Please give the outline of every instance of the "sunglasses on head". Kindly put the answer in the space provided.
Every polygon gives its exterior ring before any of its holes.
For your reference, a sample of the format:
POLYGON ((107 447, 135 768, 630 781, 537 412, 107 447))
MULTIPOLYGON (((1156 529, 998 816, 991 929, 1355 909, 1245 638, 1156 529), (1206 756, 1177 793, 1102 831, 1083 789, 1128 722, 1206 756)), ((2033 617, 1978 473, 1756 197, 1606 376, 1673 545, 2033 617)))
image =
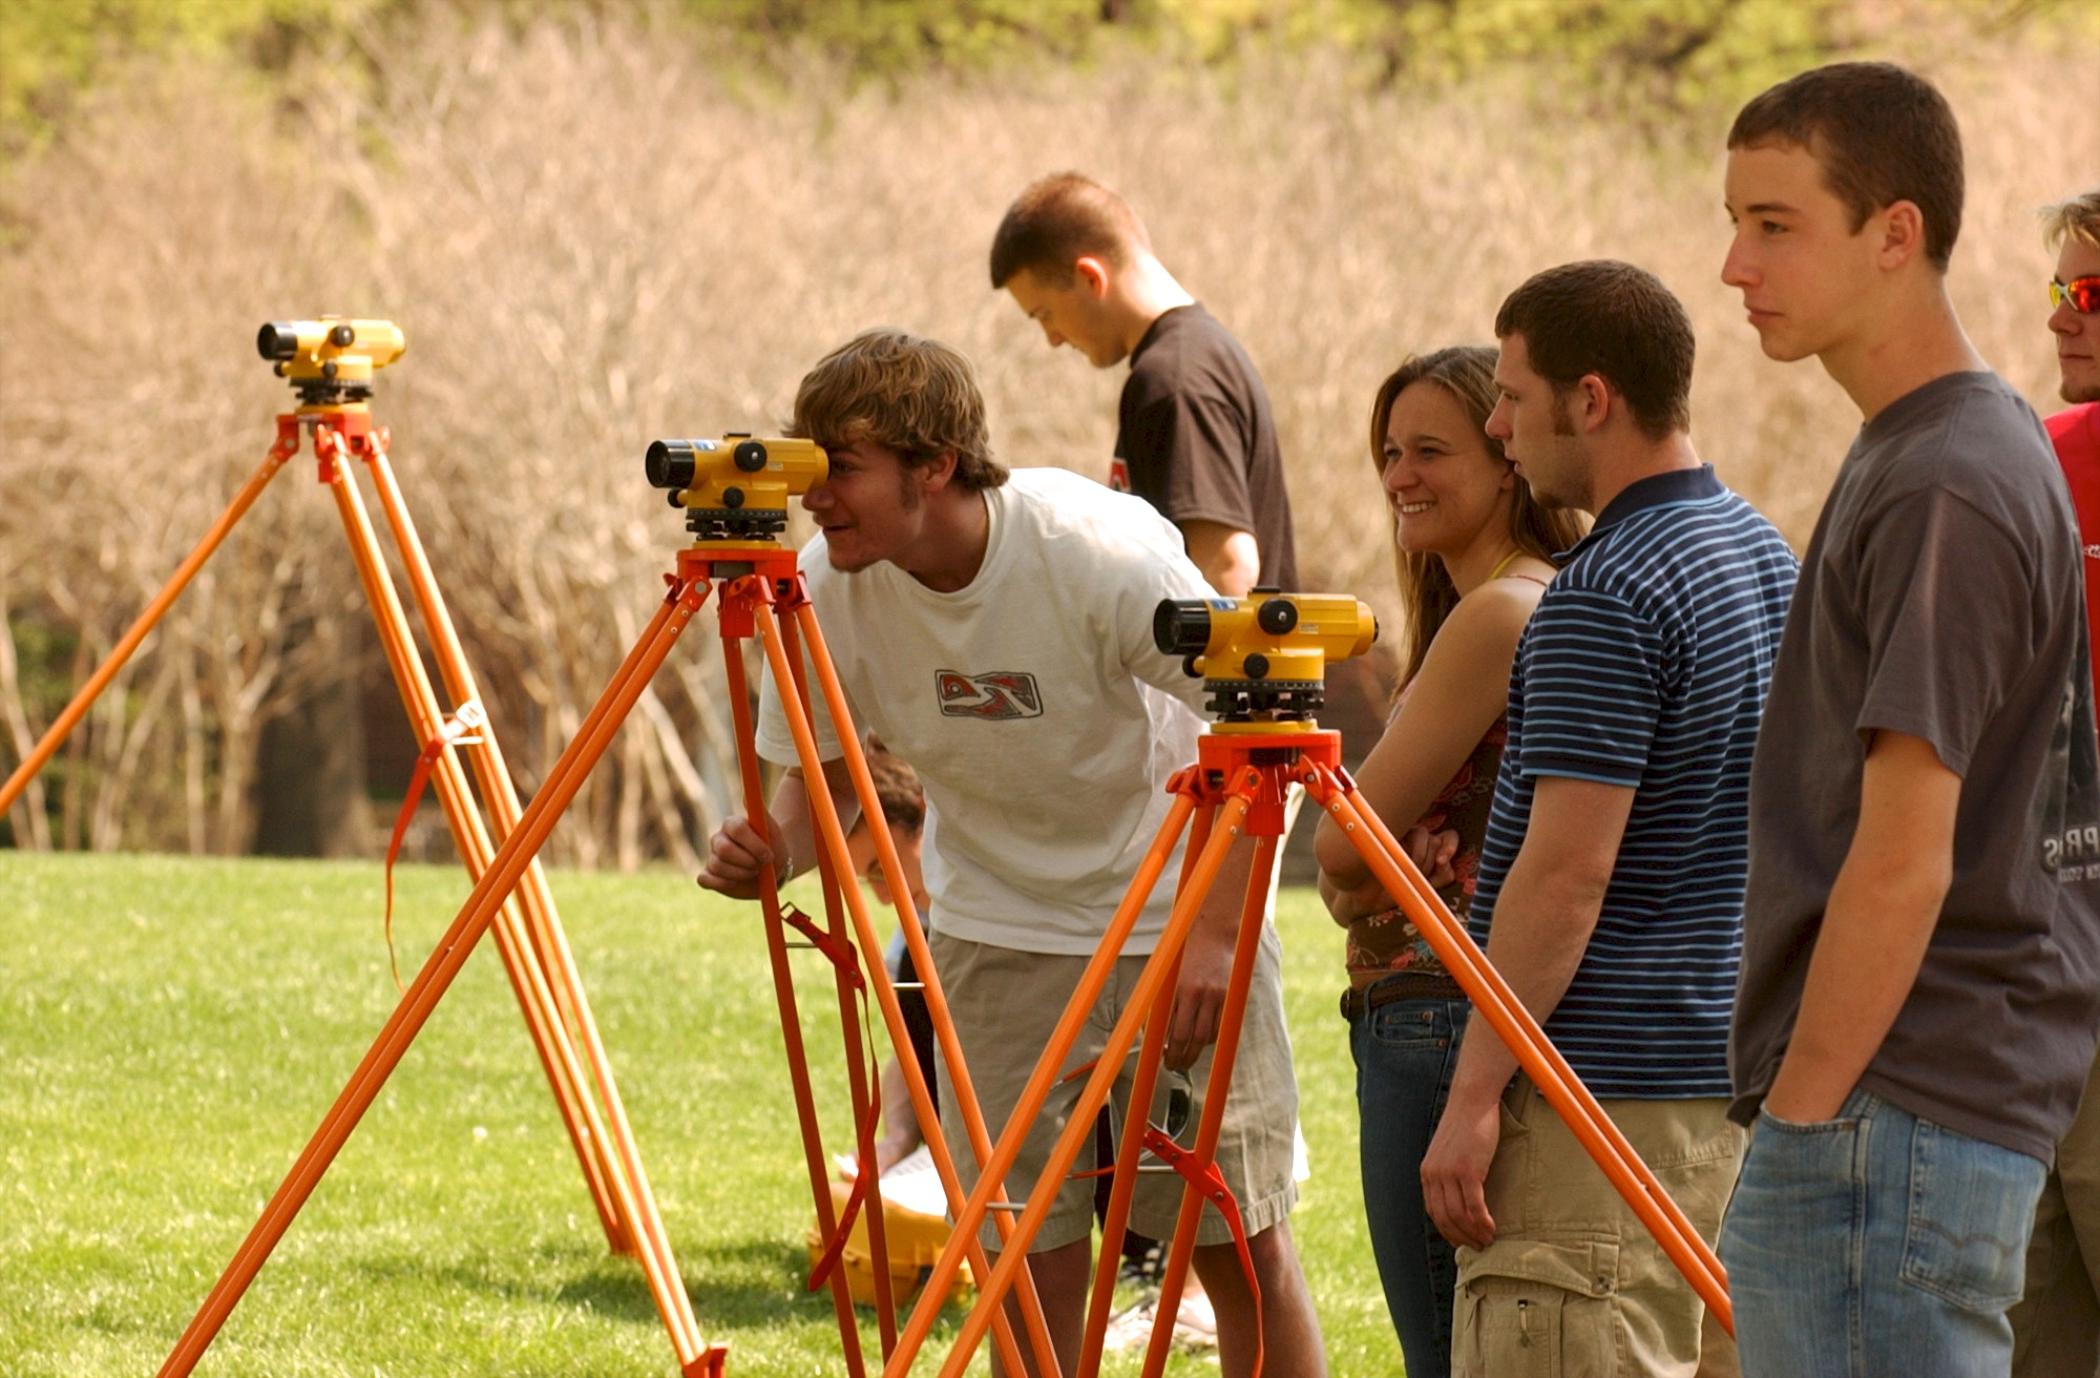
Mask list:
POLYGON ((2073 310, 2081 314, 2100 312, 2100 274, 2076 277, 2068 284, 2060 280, 2052 280, 2049 286, 2049 293, 2052 306, 2061 305, 2068 301, 2073 310))

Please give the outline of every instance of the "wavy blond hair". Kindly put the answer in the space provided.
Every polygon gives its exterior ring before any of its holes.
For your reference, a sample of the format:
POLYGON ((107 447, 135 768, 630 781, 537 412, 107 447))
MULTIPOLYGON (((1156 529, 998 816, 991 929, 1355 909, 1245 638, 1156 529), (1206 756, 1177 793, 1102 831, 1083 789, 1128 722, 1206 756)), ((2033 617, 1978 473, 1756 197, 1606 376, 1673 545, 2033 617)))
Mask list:
POLYGON ((955 457, 955 483, 971 492, 1004 485, 1009 472, 992 458, 983 399, 968 360, 943 344, 888 327, 863 331, 825 356, 801 381, 787 432, 792 436, 808 439, 828 449, 870 440, 896 453, 907 468, 923 467, 952 452, 955 457))
POLYGON ((2040 211, 2047 242, 2051 248, 2058 248, 2067 240, 2074 240, 2100 250, 2100 189, 2095 189, 2044 207, 2040 211))

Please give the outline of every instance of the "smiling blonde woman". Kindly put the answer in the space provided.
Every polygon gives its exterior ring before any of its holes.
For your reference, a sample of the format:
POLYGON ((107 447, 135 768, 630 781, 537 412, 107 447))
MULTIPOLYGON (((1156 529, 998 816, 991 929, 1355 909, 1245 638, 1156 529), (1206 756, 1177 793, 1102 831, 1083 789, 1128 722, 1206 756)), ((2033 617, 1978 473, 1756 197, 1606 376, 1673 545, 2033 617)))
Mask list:
MULTIPOLYGON (((1506 734, 1505 695, 1518 637, 1554 572, 1547 556, 1575 545, 1585 526, 1577 513, 1543 508, 1483 426, 1494 403, 1494 348, 1464 345, 1409 359, 1381 385, 1371 413, 1371 453, 1392 515, 1395 559, 1404 614, 1401 689, 1385 732, 1357 775, 1363 797, 1397 832, 1407 832, 1446 906, 1464 920, 1506 734)), ((1347 934, 1348 988, 1342 1002, 1358 1072, 1361 1171, 1374 1253, 1410 1378, 1440 1378, 1449 1372, 1455 1271, 1453 1250, 1426 1218, 1417 1169, 1442 1111, 1467 1010, 1465 996, 1329 819, 1318 835, 1322 895, 1347 934)))

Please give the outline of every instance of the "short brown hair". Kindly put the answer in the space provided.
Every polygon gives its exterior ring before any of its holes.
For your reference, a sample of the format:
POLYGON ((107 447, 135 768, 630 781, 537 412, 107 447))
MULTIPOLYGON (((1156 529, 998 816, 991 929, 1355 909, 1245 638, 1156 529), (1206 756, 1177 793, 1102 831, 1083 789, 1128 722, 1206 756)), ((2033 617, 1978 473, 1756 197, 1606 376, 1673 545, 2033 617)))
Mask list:
POLYGON ((1689 320, 1680 302, 1657 277, 1633 265, 1611 260, 1591 260, 1567 264, 1538 273, 1509 295, 1498 310, 1494 328, 1498 339, 1523 335, 1531 369, 1553 385, 1558 396, 1588 375, 1598 375, 1623 397, 1642 433, 1655 441, 1690 427, 1689 399, 1696 345, 1689 320))
POLYGON ((893 832, 912 834, 922 831, 925 815, 924 791, 916 772, 910 764, 889 750, 879 736, 870 732, 865 743, 865 755, 883 817, 893 832))
POLYGON ((1958 126, 1949 104, 1929 81, 1897 65, 1881 62, 1847 62, 1827 65, 1796 75, 1753 98, 1737 115, 1726 142, 1730 150, 1782 142, 1801 146, 1817 160, 1827 187, 1850 209, 1855 234, 1873 212, 1904 199, 1916 204, 1923 218, 1927 258, 1944 273, 1960 230, 1964 197, 1963 155, 1958 126))
POLYGON ((1057 286, 1069 283, 1077 258, 1097 255, 1118 267, 1127 265, 1134 251, 1150 251, 1150 239, 1143 225, 1122 197, 1106 186, 1077 172, 1063 172, 1039 179, 1026 188, 1007 210, 996 232, 990 254, 991 285, 997 291, 1025 268, 1057 286))
POLYGON ((966 490, 979 491, 1004 485, 1009 472, 992 458, 982 396, 967 359, 942 344, 888 327, 864 331, 826 356, 800 383, 788 432, 828 448, 869 440, 894 451, 907 468, 923 467, 952 452, 956 458, 955 481, 966 490))
POLYGON ((2042 208, 2041 212, 2048 244, 2052 248, 2060 247, 2066 240, 2072 240, 2100 250, 2100 189, 2094 189, 2042 208))

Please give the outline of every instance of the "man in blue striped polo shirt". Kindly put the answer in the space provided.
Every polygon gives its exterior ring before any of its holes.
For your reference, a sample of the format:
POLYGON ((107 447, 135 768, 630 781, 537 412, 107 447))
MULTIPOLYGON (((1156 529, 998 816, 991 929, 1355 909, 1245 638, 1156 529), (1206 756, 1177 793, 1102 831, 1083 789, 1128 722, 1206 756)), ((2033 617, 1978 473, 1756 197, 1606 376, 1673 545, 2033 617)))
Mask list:
MULTIPOLYGON (((1581 262, 1539 273, 1505 300, 1497 317, 1499 401, 1487 424, 1542 501, 1595 513, 1594 530, 1569 553, 1520 641, 1509 687, 1509 740, 1496 790, 1470 925, 1476 939, 1700 1231, 1713 1240, 1740 1160, 1744 1133, 1729 1122, 1726 1044, 1741 947, 1750 760, 1798 563, 1777 531, 1702 464, 1687 434, 1694 340, 1682 306, 1653 275, 1619 262, 1581 262)), ((1734 1352, 1691 1289, 1487 1026, 1476 1022, 1465 1039, 1442 1121, 1421 1169, 1428 1212, 1460 1251, 1453 1373, 1474 1378, 1620 1371, 1664 1376, 1729 1370, 1734 1352)))

